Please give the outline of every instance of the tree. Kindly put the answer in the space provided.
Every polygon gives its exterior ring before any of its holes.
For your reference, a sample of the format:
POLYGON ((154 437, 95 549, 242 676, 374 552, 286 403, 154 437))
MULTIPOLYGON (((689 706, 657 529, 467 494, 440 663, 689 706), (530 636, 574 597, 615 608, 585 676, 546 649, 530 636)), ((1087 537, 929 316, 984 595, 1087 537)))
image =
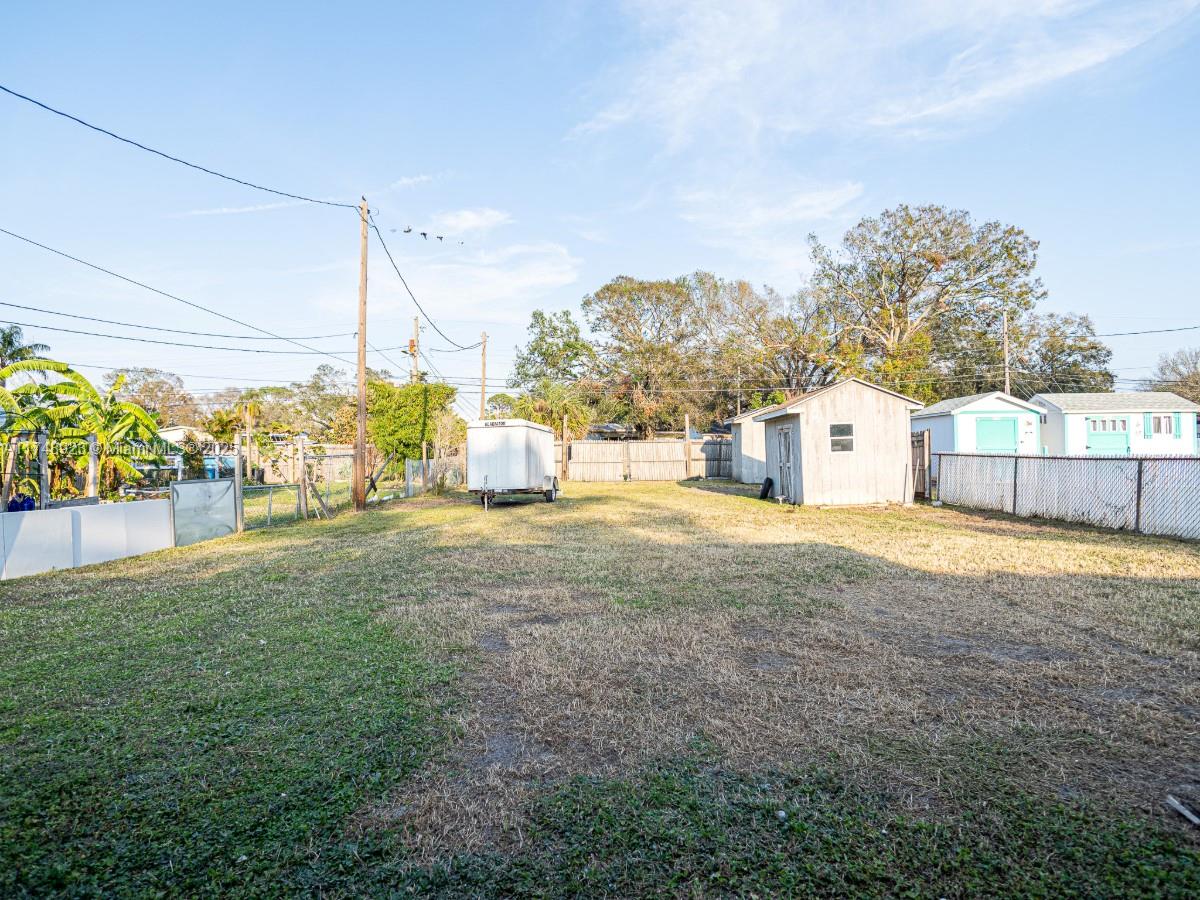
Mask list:
POLYGON ((697 313, 697 304, 687 279, 646 281, 620 276, 588 296, 582 302, 583 313, 592 331, 601 338, 593 368, 594 382, 582 385, 585 396, 596 401, 605 394, 619 415, 642 434, 682 428, 684 415, 700 410, 702 399, 695 391, 706 367, 705 330, 697 313))
POLYGON ((1146 385, 1148 389, 1173 392, 1200 404, 1200 348, 1179 349, 1171 354, 1165 354, 1160 357, 1150 381, 1146 385))
POLYGON ((188 479, 200 479, 206 476, 204 455, 199 438, 194 432, 188 430, 185 434, 180 450, 184 472, 184 477, 188 479))
POLYGON ((227 444, 233 441, 240 424, 240 417, 234 409, 217 409, 203 422, 204 428, 216 441, 227 444))
POLYGON ((300 429, 315 434, 322 434, 331 427, 339 411, 347 401, 349 393, 345 385, 346 372, 327 364, 321 364, 307 382, 293 382, 290 387, 300 429))
POLYGON ((143 474, 135 467, 134 462, 161 462, 161 458, 151 449, 157 435, 158 425, 154 418, 138 404, 120 398, 123 381, 120 377, 106 390, 99 390, 79 373, 69 370, 62 373, 64 381, 52 385, 54 391, 67 402, 59 408, 61 420, 71 423, 58 430, 57 436, 63 439, 73 439, 78 449, 72 462, 76 469, 86 468, 90 451, 85 441, 90 434, 96 436, 100 488, 102 493, 113 493, 122 482, 141 480, 143 474))
POLYGON ((1017 374, 1014 378, 1014 393, 1027 398, 1037 393, 1054 392, 1107 392, 1113 389, 1114 375, 1108 368, 1113 353, 1095 334, 1094 325, 1088 316, 1047 314, 1032 317, 1021 327, 1017 338, 1019 345, 1014 355, 1019 362, 1017 374))
POLYGON ((936 378, 939 361, 958 347, 960 334, 979 330, 1006 309, 1014 321, 1046 295, 1035 273, 1038 244, 1020 229, 991 221, 975 227, 968 213, 939 206, 910 207, 904 204, 873 218, 865 218, 845 234, 838 254, 810 236, 814 269, 810 286, 817 304, 862 345, 862 372, 909 394, 915 380, 936 378))
POLYGON ((516 415, 513 411, 516 403, 516 397, 508 393, 500 392, 487 396, 486 407, 487 415, 497 418, 508 418, 516 415))
POLYGON ((584 437, 592 420, 593 410, 580 389, 575 385, 552 381, 548 377, 539 380, 523 394, 515 399, 512 410, 514 416, 552 427, 557 432, 561 433, 564 416, 567 420, 568 437, 584 437))
POLYGON ((187 391, 181 378, 173 374, 152 368, 124 368, 109 372, 105 379, 105 387, 111 387, 119 378, 123 380, 122 397, 136 403, 152 414, 157 415, 160 425, 198 425, 200 420, 200 414, 194 397, 187 391))
MULTIPOLYGON (((0 370, 4 370, 15 363, 24 362, 40 357, 51 349, 47 344, 35 343, 25 344, 21 327, 13 325, 0 328, 0 370)), ((6 387, 8 375, 0 375, 0 388, 6 387)), ((36 369, 26 371, 41 371, 36 369)))
POLYGON ((524 387, 546 378, 556 381, 575 381, 585 373, 594 360, 596 351, 583 337, 580 328, 568 310, 548 314, 540 310, 534 310, 528 330, 530 337, 524 348, 518 348, 509 387, 524 387))
POLYGON ((436 433, 439 419, 447 413, 457 393, 455 388, 442 384, 421 382, 402 386, 398 386, 382 381, 374 381, 368 384, 368 411, 367 428, 372 444, 382 452, 407 459, 420 458, 422 442, 432 441, 436 433))

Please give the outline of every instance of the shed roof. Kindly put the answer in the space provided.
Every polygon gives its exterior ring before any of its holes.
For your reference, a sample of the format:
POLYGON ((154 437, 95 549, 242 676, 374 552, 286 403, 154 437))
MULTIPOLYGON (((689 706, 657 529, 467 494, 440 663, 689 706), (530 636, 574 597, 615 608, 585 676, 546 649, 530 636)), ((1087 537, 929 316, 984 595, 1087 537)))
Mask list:
POLYGON ((1021 400, 1002 391, 993 391, 939 401, 913 414, 914 418, 949 414, 972 403, 980 400, 996 398, 1025 409, 1032 412, 1043 412, 1041 408, 1030 402, 1021 400))
POLYGON ((1063 412, 1151 412, 1200 411, 1200 405, 1171 392, 1161 391, 1082 393, 1046 393, 1035 395, 1031 400, 1044 406, 1051 406, 1063 412))
POLYGON ((749 410, 735 416, 724 419, 722 424, 729 425, 743 422, 749 419, 757 418, 758 416, 781 406, 785 404, 776 404, 749 410))
POLYGON ((801 395, 793 399, 761 411, 754 417, 754 421, 765 421, 783 415, 789 414, 796 408, 819 396, 852 383, 857 383, 904 401, 914 409, 921 409, 923 404, 914 399, 855 377, 840 380, 834 383, 801 395))

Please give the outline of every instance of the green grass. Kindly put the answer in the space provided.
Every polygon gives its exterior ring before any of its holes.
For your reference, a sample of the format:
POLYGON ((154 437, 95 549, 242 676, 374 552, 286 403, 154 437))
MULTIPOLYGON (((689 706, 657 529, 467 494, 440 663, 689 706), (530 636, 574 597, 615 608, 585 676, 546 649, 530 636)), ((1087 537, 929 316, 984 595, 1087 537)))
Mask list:
POLYGON ((519 503, 486 514, 472 503, 430 497, 85 569, 0 584, 0 896, 577 895, 1190 896, 1200 891, 1198 840, 1159 811, 1159 795, 1196 758, 1197 740, 1184 712, 1196 699, 1199 552, 1192 545, 929 510, 785 510, 733 493, 667 485, 574 485, 560 504, 519 503), (1132 683, 1154 695, 1145 705, 1102 691, 1132 683), (480 650, 480 634, 504 635, 506 651, 480 650), (479 839, 452 839, 478 818, 479 839), (487 817, 500 809, 520 833, 487 817), (452 840, 428 837, 445 824, 452 840))

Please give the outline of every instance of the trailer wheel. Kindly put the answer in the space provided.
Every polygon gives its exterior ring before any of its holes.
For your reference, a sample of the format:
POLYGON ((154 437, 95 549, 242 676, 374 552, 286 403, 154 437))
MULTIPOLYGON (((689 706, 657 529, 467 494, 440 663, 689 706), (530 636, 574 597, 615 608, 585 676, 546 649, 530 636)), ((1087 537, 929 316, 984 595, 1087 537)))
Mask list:
POLYGON ((553 480, 551 489, 544 492, 545 502, 552 503, 556 501, 558 490, 558 483, 557 478, 553 480))

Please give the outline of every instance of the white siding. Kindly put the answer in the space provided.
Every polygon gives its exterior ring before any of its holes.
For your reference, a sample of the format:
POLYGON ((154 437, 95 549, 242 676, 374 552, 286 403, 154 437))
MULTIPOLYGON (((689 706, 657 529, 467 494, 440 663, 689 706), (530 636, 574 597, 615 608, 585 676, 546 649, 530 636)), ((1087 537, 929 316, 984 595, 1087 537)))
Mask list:
POLYGON ((554 475, 554 438, 551 429, 528 421, 511 419, 469 422, 467 434, 468 488, 474 491, 482 490, 486 484, 487 490, 543 490, 545 479, 554 475))
POLYGON ((731 427, 733 438, 733 461, 732 480, 747 484, 761 484, 767 473, 766 456, 766 430, 765 423, 755 422, 751 418, 738 422, 734 422, 731 427))
MULTIPOLYGON (((1066 448, 1067 442, 1065 434, 1065 416, 1060 412, 1050 408, 1046 413, 1046 421, 1041 427, 1042 445, 1047 455, 1066 455, 1068 452, 1066 448)), ((1086 452, 1081 449, 1080 453, 1086 452)))
POLYGON ((910 409, 908 401, 861 383, 849 381, 816 396, 798 408, 801 414, 800 449, 803 477, 802 502, 807 504, 844 505, 887 502, 912 502, 910 409), (854 450, 850 452, 832 452, 828 426, 839 423, 854 424, 854 450))

